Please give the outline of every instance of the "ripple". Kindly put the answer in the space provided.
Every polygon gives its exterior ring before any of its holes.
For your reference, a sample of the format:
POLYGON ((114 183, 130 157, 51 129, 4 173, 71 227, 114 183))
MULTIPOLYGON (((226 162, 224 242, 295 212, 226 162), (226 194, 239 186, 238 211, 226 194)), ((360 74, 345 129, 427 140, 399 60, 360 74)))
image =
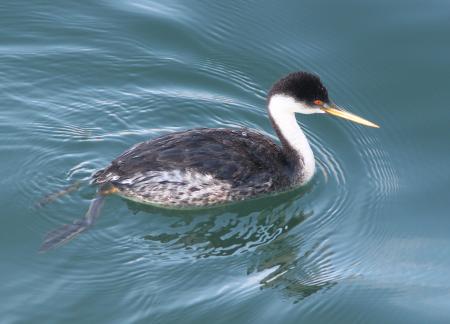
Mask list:
MULTIPOLYGON (((95 286, 99 294, 111 294, 126 290, 126 297, 137 309, 155 303, 157 298, 175 287, 191 287, 189 283, 196 279, 181 269, 164 274, 166 267, 193 267, 196 262, 208 262, 209 271, 227 261, 229 271, 245 271, 245 276, 238 276, 234 284, 214 283, 204 287, 205 292, 222 291, 213 298, 248 298, 260 289, 273 289, 295 302, 336 287, 341 282, 361 274, 352 268, 358 263, 357 248, 340 244, 337 228, 348 221, 350 210, 371 210, 371 214, 358 216, 357 237, 370 236, 381 243, 386 235, 366 219, 374 217, 385 200, 398 189, 398 183, 387 154, 381 148, 377 138, 357 127, 312 120, 304 127, 316 156, 317 174, 312 184, 294 192, 206 212, 165 212, 155 208, 144 207, 115 198, 109 199, 98 226, 55 254, 64 257, 62 262, 49 263, 52 254, 46 255, 35 266, 42 271, 51 271, 64 283, 64 292, 81 295, 80 287, 95 286), (334 145, 339 140, 327 142, 329 131, 324 131, 324 124, 331 128, 331 133, 342 141, 340 145, 350 147, 350 157, 343 157, 334 145), (355 169, 348 171, 346 158, 356 158, 355 169), (96 271, 73 265, 74 261, 87 263, 96 271), (100 265, 106 262, 112 270, 105 274, 100 265), (151 282, 170 282, 159 288, 151 282), (368 175, 363 181, 356 178, 363 174, 368 175), (152 297, 148 292, 149 288, 156 294, 152 297)), ((32 232, 41 233, 82 216, 95 191, 87 185, 90 175, 115 155, 132 143, 167 132, 204 124, 203 119, 214 128, 241 125, 257 128, 268 134, 273 134, 268 125, 266 114, 258 105, 262 88, 248 76, 227 66, 205 61, 193 66, 191 72, 208 82, 217 83, 209 92, 175 86, 171 88, 139 87, 118 90, 105 99, 105 92, 96 90, 54 118, 44 116, 26 126, 31 137, 45 138, 18 167, 27 179, 17 184, 23 200, 30 202, 49 193, 64 190, 75 180, 84 181, 81 190, 60 199, 51 205, 36 211, 36 217, 26 225, 32 232), (174 118, 172 123, 167 123, 167 116, 177 116, 177 109, 196 116, 187 122, 174 118), (97 114, 96 123, 80 123, 79 118, 93 113, 97 114), (48 174, 38 171, 44 167, 55 170, 48 174), (143 120, 145 116, 152 116, 151 122, 143 120), (231 85, 221 90, 223 82, 231 85), (207 74, 214 67, 218 67, 214 73, 207 74), (254 91, 256 99, 248 95, 254 91), (242 96, 234 95, 235 90, 242 96)), ((179 299, 168 308, 186 307, 186 300, 179 299)), ((191 302, 198 305, 206 301, 200 298, 191 302)))
POLYGON ((95 134, 100 134, 101 130, 99 127, 95 127, 89 128, 83 127, 76 125, 65 124, 56 126, 54 120, 47 123, 39 122, 29 124, 24 126, 31 128, 33 136, 37 136, 46 137, 51 140, 56 142, 67 141, 74 141, 78 140, 85 141, 91 139, 98 139, 98 135, 95 134))
POLYGON ((5 299, 0 310, 6 322, 45 322, 49 317, 58 322, 79 322, 81 317, 96 322, 240 322, 351 322, 369 322, 375 318, 423 319, 423 323, 447 313, 444 301, 448 296, 441 279, 446 277, 446 226, 445 173, 448 157, 442 139, 449 119, 442 103, 446 97, 446 52, 444 12, 438 5, 402 10, 401 4, 352 4, 352 8, 330 2, 326 11, 316 2, 195 2, 140 0, 121 1, 115 0, 86 3, 14 2, 0 5, 2 11, 0 91, 3 99, 0 120, 0 166, 3 191, 2 276, 5 299), (195 127, 251 127, 277 140, 266 116, 265 95, 274 80, 293 70, 308 70, 320 75, 335 102, 382 126, 377 131, 325 116, 298 116, 316 156, 317 172, 311 184, 291 192, 216 209, 187 212, 168 211, 128 202, 118 197, 108 197, 101 215, 94 227, 63 248, 44 254, 36 254, 43 236, 52 229, 82 217, 97 189, 89 184, 91 175, 133 144, 167 133, 195 127), (430 196, 428 205, 419 199, 430 196), (41 199, 50 201, 35 207, 41 199), (26 312, 17 312, 25 304, 26 312))
MULTIPOLYGON (((44 285, 36 289, 43 293, 46 286, 82 298, 95 287, 95 295, 122 294, 128 305, 142 315, 142 309, 155 309, 164 312, 202 305, 210 300, 226 303, 232 300, 242 301, 269 289, 278 292, 290 301, 297 302, 332 289, 338 289, 342 282, 361 275, 359 247, 347 245, 338 228, 354 223, 347 232, 362 240, 366 236, 381 246, 387 234, 370 219, 377 216, 384 203, 400 186, 389 156, 381 146, 378 136, 353 125, 305 117, 305 129, 316 157, 317 173, 312 183, 304 188, 285 194, 208 211, 170 212, 129 203, 115 197, 108 198, 102 217, 93 229, 62 249, 38 258, 34 267, 37 272, 53 274, 40 280, 44 285), (174 290, 186 292, 174 297, 174 290)), ((81 181, 79 190, 57 198, 53 203, 36 210, 26 224, 27 230, 41 236, 50 229, 78 218, 84 214, 96 190, 88 185, 90 175, 132 144, 164 133, 201 126, 216 127, 245 126, 258 129, 274 138, 264 106, 266 89, 280 72, 301 68, 319 72, 339 96, 347 98, 364 114, 370 110, 365 98, 352 92, 350 84, 337 70, 325 69, 320 60, 334 53, 306 37, 299 46, 282 34, 288 23, 258 25, 258 16, 245 14, 256 6, 248 3, 237 14, 237 18, 245 18, 255 30, 277 36, 270 45, 261 42, 235 43, 229 38, 232 27, 226 15, 219 15, 210 28, 199 27, 195 21, 197 14, 182 6, 139 0, 124 4, 116 1, 106 5, 123 18, 123 30, 116 30, 117 35, 93 44, 77 41, 61 50, 53 45, 10 49, 10 60, 24 63, 23 56, 38 57, 41 63, 32 68, 43 77, 33 86, 51 84, 57 80, 42 72, 40 65, 50 64, 59 69, 74 61, 59 77, 67 89, 52 88, 51 94, 38 100, 27 94, 15 93, 7 94, 12 101, 25 103, 44 113, 35 115, 24 124, 30 144, 23 148, 29 152, 16 168, 22 173, 12 180, 23 204, 29 207, 50 193, 67 191, 71 184, 81 181), (224 41, 236 45, 226 55, 213 52, 212 47, 220 49, 224 41), (249 68, 239 59, 248 55, 255 59, 254 68, 249 68), (104 84, 95 74, 104 71, 113 78, 104 84), (155 49, 144 41, 148 35, 162 44, 155 49), (128 55, 113 49, 127 47, 128 55), (138 35, 127 40, 127 31, 138 35), (78 74, 77 82, 66 80, 78 74), (201 50, 215 55, 198 55, 201 50), (159 34, 158 29, 167 30, 167 35, 159 34), (185 40, 177 43, 181 34, 185 40)), ((115 24, 110 19, 102 19, 98 30, 94 30, 92 16, 77 16, 86 25, 77 32, 107 36, 106 30, 115 24)), ((334 58, 339 66, 350 67, 352 63, 335 54, 334 58)), ((77 24, 66 22, 65 30, 72 33, 77 24)), ((224 5, 212 4, 216 15, 224 5)), ((313 306, 319 310, 328 307, 319 302, 313 306)), ((372 257, 382 252, 372 248, 372 257)), ((17 73, 26 75, 26 71, 20 68, 17 73)))
MULTIPOLYGON (((349 252, 337 253, 331 243, 335 234, 329 229, 340 223, 354 204, 351 199, 348 176, 338 154, 316 133, 304 127, 317 158, 318 174, 313 184, 302 190, 264 200, 257 204, 251 202, 206 213, 198 212, 166 215, 157 209, 147 208, 131 203, 118 209, 120 214, 127 214, 127 209, 145 216, 123 219, 118 215, 102 224, 103 228, 95 229, 65 250, 70 256, 79 257, 84 245, 90 245, 89 258, 100 261, 103 255, 114 255, 112 262, 116 270, 105 275, 86 272, 80 268, 71 269, 68 275, 66 265, 60 265, 60 270, 74 284, 64 289, 75 292, 80 285, 96 285, 101 292, 108 293, 119 291, 130 285, 138 286, 142 282, 154 278, 145 270, 152 264, 155 257, 159 260, 158 268, 180 263, 184 264, 203 259, 227 258, 257 253, 251 262, 246 262, 248 274, 255 273, 256 285, 266 288, 274 288, 298 301, 320 290, 330 288, 350 275, 336 265, 349 265, 349 252), (116 279, 131 265, 133 270, 121 280, 116 279), (148 224, 147 214, 152 214, 153 224, 148 224)), ((50 134, 50 143, 76 142, 87 143, 93 135, 97 140, 129 135, 150 136, 162 131, 170 131, 170 125, 159 129, 105 132, 98 128, 89 128, 39 122, 28 125, 33 135, 50 134)), ((93 159, 94 154, 89 154, 89 160, 77 153, 72 168, 68 169, 64 179, 48 177, 45 181, 56 189, 63 189, 69 179, 86 179, 102 161, 93 159)), ((87 196, 82 205, 76 208, 78 215, 48 216, 39 211, 41 219, 55 226, 81 216, 88 203, 87 196)), ((47 151, 41 150, 39 155, 26 162, 21 168, 30 169, 30 165, 48 165, 55 151, 53 143, 47 151)), ((31 196, 42 190, 42 176, 32 174, 30 184, 23 188, 24 196, 31 196)), ((369 170, 380 165, 376 161, 384 156, 375 149, 361 151, 355 147, 361 158, 370 157, 372 162, 368 165, 360 163, 369 170)), ((53 215, 65 207, 79 205, 79 197, 63 199, 61 206, 52 205, 53 215)), ((214 104, 217 98, 200 96, 187 92, 185 99, 191 99, 201 106, 203 101, 214 104)), ((361 134, 354 145, 373 147, 377 142, 361 134)), ((173 94, 165 92, 145 91, 152 95, 160 95, 163 102, 179 96, 178 91, 173 94)), ((125 120, 133 116, 126 109, 116 117, 125 120)), ((106 117, 110 116, 107 110, 114 106, 110 100, 99 111, 106 108, 106 117)), ((216 127, 226 126, 225 119, 215 119, 216 127)), ((42 224, 28 224, 34 231, 42 229, 42 224)), ((373 179, 389 173, 372 171, 373 179)), ((174 284, 185 284, 186 276, 181 276, 174 284)), ((260 115, 260 109, 252 108, 250 114, 260 115)), ((122 200, 113 200, 108 203, 124 205, 122 200)), ((351 143, 350 136, 344 132, 343 136, 351 143)), ((110 214, 112 209, 105 208, 104 214, 110 214)), ((238 113, 246 109, 236 107, 238 113)), ((377 199, 383 199, 383 195, 379 194, 377 199)), ((133 123, 129 119, 124 125, 133 123)), ((69 153, 61 158, 68 159, 69 153)), ((230 295, 236 291, 230 288, 230 295)), ((73 262, 68 258, 67 265, 73 262)), ((243 77, 244 83, 250 82, 243 77)), ((376 190, 386 189, 382 186, 376 190)), ((132 290, 131 295, 138 293, 132 290)))
POLYGON ((113 1, 108 4, 110 5, 112 4, 118 8, 140 14, 157 17, 169 17, 178 18, 183 17, 183 8, 179 8, 175 5, 163 4, 153 1, 143 0, 133 0, 126 3, 119 1, 113 1))

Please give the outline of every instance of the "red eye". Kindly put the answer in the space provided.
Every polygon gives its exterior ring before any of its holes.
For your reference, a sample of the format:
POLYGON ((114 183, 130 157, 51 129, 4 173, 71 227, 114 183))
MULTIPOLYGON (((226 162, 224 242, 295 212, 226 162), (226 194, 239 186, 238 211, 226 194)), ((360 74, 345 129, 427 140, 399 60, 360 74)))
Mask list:
POLYGON ((315 100, 313 103, 316 105, 321 106, 323 105, 323 101, 319 100, 315 100))

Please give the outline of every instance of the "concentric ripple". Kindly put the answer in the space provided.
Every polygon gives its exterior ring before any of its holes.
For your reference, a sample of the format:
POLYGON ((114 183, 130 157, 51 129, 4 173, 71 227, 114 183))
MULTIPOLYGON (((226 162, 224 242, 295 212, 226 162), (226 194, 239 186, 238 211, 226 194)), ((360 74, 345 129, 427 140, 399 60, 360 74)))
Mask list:
MULTIPOLYGON (((26 5, 16 4, 17 19, 24 23, 9 32, 24 35, 14 46, 0 46, 6 68, 0 72, 0 89, 6 106, 13 107, 0 116, 1 150, 9 160, 2 164, 2 180, 7 188, 5 198, 16 213, 7 219, 11 228, 11 252, 4 258, 22 271, 7 278, 6 292, 23 291, 4 306, 9 312, 18 305, 26 304, 34 321, 53 314, 58 322, 79 322, 75 311, 95 304, 103 314, 82 313, 92 322, 178 322, 188 313, 192 322, 205 322, 209 315, 223 314, 223 322, 231 322, 246 309, 258 309, 246 318, 250 322, 282 322, 292 314, 298 319, 298 314, 342 314, 340 297, 351 295, 356 287, 351 284, 375 270, 364 260, 381 258, 387 238, 386 227, 375 221, 401 186, 398 171, 394 167, 392 152, 382 145, 388 139, 397 144, 409 142, 392 131, 396 116, 389 119, 374 108, 382 105, 356 92, 358 71, 351 58, 309 36, 315 27, 306 18, 317 15, 314 5, 307 9, 252 2, 242 3, 237 11, 234 2, 205 3, 196 9, 176 0, 162 4, 147 0, 100 2, 96 4, 75 3, 71 11, 43 3, 36 14, 26 11, 26 5), (217 208, 193 211, 173 211, 144 206, 113 196, 107 198, 102 214, 93 228, 65 246, 45 254, 36 254, 42 239, 48 231, 83 217, 96 193, 90 182, 91 175, 133 144, 170 132, 197 127, 248 127, 257 129, 277 141, 267 116, 265 95, 274 80, 298 68, 319 73, 334 100, 354 112, 382 124, 381 130, 373 130, 326 116, 299 116, 298 120, 310 141, 317 163, 316 175, 310 184, 291 192, 217 208), (293 25, 290 21, 301 14, 305 19, 293 25), (55 305, 42 311, 43 305, 55 305)), ((329 42, 335 33, 331 31, 321 38, 329 42)))
MULTIPOLYGON (((376 212, 385 197, 396 190, 395 175, 376 138, 362 128, 350 126, 341 127, 336 121, 311 119, 304 117, 301 122, 316 155, 317 174, 312 183, 305 188, 277 196, 204 211, 170 212, 126 202, 118 198, 109 198, 101 219, 95 228, 66 247, 53 253, 73 255, 58 266, 61 276, 73 283, 63 288, 80 295, 79 286, 95 285, 99 292, 112 293, 128 289, 130 295, 142 290, 141 283, 156 281, 155 273, 146 271, 150 267, 160 276, 166 267, 183 267, 206 259, 213 267, 231 261, 230 271, 244 268, 248 276, 256 276, 259 287, 280 290, 282 294, 297 301, 324 289, 332 288, 344 279, 357 275, 350 269, 356 262, 352 249, 341 250, 332 243, 338 239, 337 228, 346 223, 349 213, 364 209, 376 212), (332 140, 319 132, 322 124, 328 126, 343 145, 352 147, 348 152, 351 159, 357 158, 356 169, 348 170, 332 140), (106 261, 113 270, 106 273, 70 266, 73 257, 98 265, 106 261), (370 196, 355 201, 355 197, 369 192, 370 196), (106 260, 105 254, 114 256, 106 260)), ((228 84, 245 94, 242 98, 234 98, 229 94, 212 89, 208 93, 173 86, 168 90, 138 88, 126 90, 131 94, 122 98, 131 106, 143 105, 138 114, 131 113, 124 103, 119 103, 120 92, 105 101, 98 101, 102 91, 73 105, 69 112, 64 112, 64 122, 54 118, 30 123, 26 127, 30 136, 48 138, 33 149, 19 167, 26 182, 18 180, 18 189, 25 204, 30 206, 55 192, 65 192, 50 203, 36 210, 36 217, 26 225, 34 232, 43 234, 48 230, 82 216, 95 193, 89 185, 89 176, 123 149, 137 141, 182 128, 182 120, 175 120, 164 127, 157 125, 170 104, 174 112, 181 109, 191 122, 189 126, 203 126, 199 120, 206 118, 210 127, 226 127, 242 125, 263 130, 271 137, 273 132, 268 125, 263 101, 258 97, 253 104, 249 93, 259 93, 263 87, 250 77, 228 70, 225 64, 208 75, 211 63, 206 62, 189 68, 204 77, 206 82, 217 79, 217 89, 222 88, 221 84, 228 84), (90 106, 99 113, 100 120, 113 122, 112 127, 103 128, 90 124, 86 126, 78 121, 76 112, 90 106), (147 127, 138 118, 146 114, 159 116, 147 127), (81 183, 80 188, 71 189, 71 185, 77 181, 81 183), (242 121, 236 121, 236 114, 242 115, 242 121), (44 166, 54 171, 43 173, 44 166)), ((170 287, 186 285, 190 279, 182 271, 166 286, 161 292, 170 287)), ((358 235, 374 235, 370 222, 360 221, 363 227, 358 229, 358 235)), ((47 267, 50 254, 39 260, 40 267, 47 267)), ((248 286, 250 294, 254 286, 248 286)))

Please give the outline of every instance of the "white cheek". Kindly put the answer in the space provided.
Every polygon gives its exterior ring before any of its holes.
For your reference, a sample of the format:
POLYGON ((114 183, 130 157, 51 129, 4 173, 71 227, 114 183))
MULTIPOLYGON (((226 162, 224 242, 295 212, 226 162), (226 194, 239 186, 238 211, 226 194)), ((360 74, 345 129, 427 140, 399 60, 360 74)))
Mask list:
POLYGON ((321 109, 313 107, 308 106, 302 102, 295 101, 295 99, 289 96, 277 94, 273 96, 270 100, 269 106, 276 107, 277 113, 283 112, 290 113, 312 114, 325 113, 321 109))
POLYGON ((325 112, 318 108, 314 108, 308 107, 300 103, 299 103, 296 108, 295 111, 296 113, 307 114, 320 114, 325 112))

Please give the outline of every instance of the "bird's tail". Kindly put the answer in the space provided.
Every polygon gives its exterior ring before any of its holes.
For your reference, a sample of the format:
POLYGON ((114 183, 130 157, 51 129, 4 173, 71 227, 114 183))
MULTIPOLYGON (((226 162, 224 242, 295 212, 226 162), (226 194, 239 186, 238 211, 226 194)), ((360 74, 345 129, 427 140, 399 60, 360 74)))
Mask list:
POLYGON ((94 224, 96 219, 100 216, 101 209, 104 203, 105 195, 101 194, 92 200, 88 210, 84 217, 78 220, 71 224, 67 224, 50 232, 46 235, 42 244, 38 252, 45 252, 49 250, 53 249, 65 244, 78 235, 86 230, 94 224))

